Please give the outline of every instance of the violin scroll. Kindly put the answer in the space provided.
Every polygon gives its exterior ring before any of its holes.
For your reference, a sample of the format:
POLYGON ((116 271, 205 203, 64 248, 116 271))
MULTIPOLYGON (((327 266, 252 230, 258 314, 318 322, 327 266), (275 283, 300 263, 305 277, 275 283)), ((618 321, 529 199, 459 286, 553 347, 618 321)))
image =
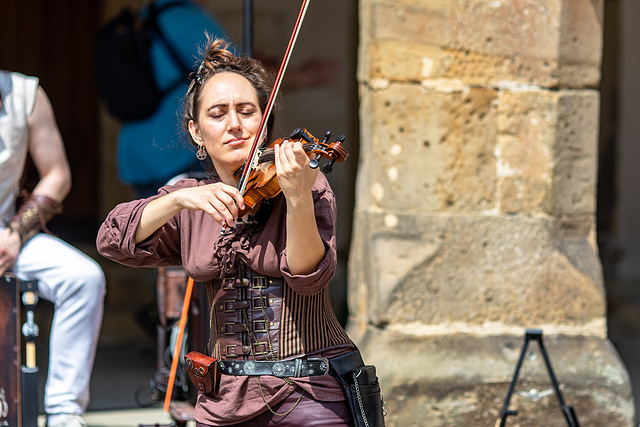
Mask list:
POLYGON ((326 158, 330 160, 323 166, 323 172, 328 174, 332 172, 334 163, 336 162, 344 162, 348 156, 348 152, 341 146, 346 138, 342 133, 333 143, 329 143, 331 136, 331 131, 327 131, 322 142, 311 135, 306 129, 298 128, 290 135, 289 140, 303 140, 307 143, 303 144, 305 151, 315 154, 315 157, 310 160, 309 167, 316 169, 319 165, 319 159, 326 158))
POLYGON ((336 161, 340 161, 341 162, 345 160, 348 154, 342 147, 342 143, 346 138, 344 134, 341 134, 336 140, 335 144, 330 148, 331 152, 331 159, 324 165, 322 169, 324 173, 329 174, 333 171, 333 166, 336 161), (339 153, 340 156, 336 156, 335 153, 339 153))

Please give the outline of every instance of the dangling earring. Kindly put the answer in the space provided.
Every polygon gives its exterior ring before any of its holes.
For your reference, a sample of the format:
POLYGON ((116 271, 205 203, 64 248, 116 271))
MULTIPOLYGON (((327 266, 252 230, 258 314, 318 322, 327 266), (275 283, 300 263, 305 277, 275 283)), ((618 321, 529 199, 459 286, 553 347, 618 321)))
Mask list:
POLYGON ((200 144, 198 150, 196 154, 196 158, 201 161, 207 158, 207 153, 204 147, 204 144, 200 144))

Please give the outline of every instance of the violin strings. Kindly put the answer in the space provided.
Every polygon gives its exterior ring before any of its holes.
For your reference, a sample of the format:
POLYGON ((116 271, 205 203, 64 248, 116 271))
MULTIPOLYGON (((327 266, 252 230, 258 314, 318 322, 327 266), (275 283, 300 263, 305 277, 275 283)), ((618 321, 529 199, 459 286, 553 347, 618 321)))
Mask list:
MULTIPOLYGON (((270 147, 263 150, 259 157, 258 162, 259 163, 273 162, 275 157, 274 152, 274 147, 270 147)), ((303 147, 306 153, 310 151, 317 145, 314 143, 304 143, 303 147)))

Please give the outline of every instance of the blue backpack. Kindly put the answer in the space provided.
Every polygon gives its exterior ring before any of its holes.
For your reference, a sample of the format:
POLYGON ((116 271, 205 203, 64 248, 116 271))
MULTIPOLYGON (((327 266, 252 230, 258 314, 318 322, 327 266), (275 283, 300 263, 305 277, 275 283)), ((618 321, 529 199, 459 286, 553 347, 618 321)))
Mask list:
POLYGON ((158 7, 151 2, 144 18, 129 8, 123 9, 120 14, 104 25, 99 31, 97 36, 94 57, 95 77, 99 92, 110 114, 122 121, 140 120, 149 117, 155 112, 163 97, 179 85, 184 84, 190 71, 181 61, 175 49, 164 36, 157 19, 160 14, 171 8, 190 5, 188 0, 168 2, 158 7), (178 79, 173 86, 164 91, 160 90, 156 83, 149 50, 154 36, 163 43, 183 72, 184 78, 178 79))

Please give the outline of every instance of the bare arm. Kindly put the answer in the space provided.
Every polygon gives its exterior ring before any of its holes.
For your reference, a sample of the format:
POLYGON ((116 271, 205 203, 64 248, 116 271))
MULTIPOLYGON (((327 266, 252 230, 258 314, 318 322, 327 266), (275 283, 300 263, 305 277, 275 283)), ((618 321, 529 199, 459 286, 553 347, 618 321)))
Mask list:
POLYGON ((61 135, 57 126, 51 104, 43 89, 39 86, 34 110, 28 120, 29 128, 29 153, 38 171, 40 179, 32 194, 46 196, 58 202, 62 202, 71 189, 71 174, 61 135))
MULTIPOLYGON (((63 201, 71 187, 71 175, 61 135, 58 129, 51 104, 43 89, 38 87, 34 109, 28 119, 29 134, 28 139, 28 150, 37 169, 40 179, 32 194, 48 197, 59 203, 63 201)), ((15 262, 22 247, 21 236, 17 231, 6 228, 0 232, 0 275, 15 262)))

